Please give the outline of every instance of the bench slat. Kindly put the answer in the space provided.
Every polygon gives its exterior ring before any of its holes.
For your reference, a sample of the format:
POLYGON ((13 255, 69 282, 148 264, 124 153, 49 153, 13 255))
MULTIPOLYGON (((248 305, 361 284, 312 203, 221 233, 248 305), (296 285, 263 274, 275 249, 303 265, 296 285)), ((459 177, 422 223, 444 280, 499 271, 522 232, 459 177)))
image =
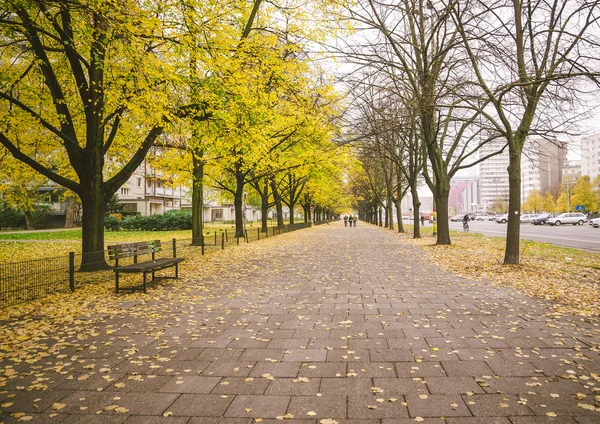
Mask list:
POLYGON ((131 243, 127 243, 115 245, 111 245, 107 248, 110 260, 115 260, 128 257, 145 255, 146 254, 151 254, 162 250, 160 240, 153 240, 155 241, 131 243))
POLYGON ((113 269, 123 273, 128 273, 147 272, 152 270, 156 270, 172 266, 185 260, 182 258, 161 258, 154 261, 150 261, 134 264, 122 266, 113 269))

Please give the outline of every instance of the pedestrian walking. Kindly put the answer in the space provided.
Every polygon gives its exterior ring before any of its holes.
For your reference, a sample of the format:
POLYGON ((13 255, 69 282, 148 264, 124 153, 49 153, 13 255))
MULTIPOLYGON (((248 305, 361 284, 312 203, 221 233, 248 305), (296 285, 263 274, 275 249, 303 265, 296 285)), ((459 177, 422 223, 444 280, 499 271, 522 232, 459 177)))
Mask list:
POLYGON ((358 220, 358 217, 356 216, 354 216, 354 227, 356 227, 356 224, 358 220))
POLYGON ((352 215, 350 215, 348 219, 350 227, 353 227, 353 221, 354 219, 352 215))
POLYGON ((421 221, 421 226, 424 226, 425 220, 425 218, 422 214, 420 219, 421 221))
POLYGON ((345 215, 343 219, 344 219, 344 226, 347 227, 348 223, 348 215, 345 215))

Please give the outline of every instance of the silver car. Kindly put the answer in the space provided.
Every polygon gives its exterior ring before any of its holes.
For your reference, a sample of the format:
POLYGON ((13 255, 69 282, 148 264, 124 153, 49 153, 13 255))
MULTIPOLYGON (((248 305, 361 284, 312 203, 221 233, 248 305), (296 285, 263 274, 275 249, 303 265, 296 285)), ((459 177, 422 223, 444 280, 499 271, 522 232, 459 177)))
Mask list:
POLYGON ((535 213, 533 214, 522 214, 520 217, 520 222, 523 223, 528 223, 532 222, 532 220, 540 216, 540 214, 535 214, 535 213))
POLYGON ((496 215, 495 220, 496 223, 507 223, 508 219, 508 214, 503 214, 505 215, 496 215))
POLYGON ((582 213, 563 213, 559 215, 552 218, 550 218, 546 221, 549 225, 554 226, 554 225, 559 226, 562 224, 583 225, 587 221, 586 216, 582 213))

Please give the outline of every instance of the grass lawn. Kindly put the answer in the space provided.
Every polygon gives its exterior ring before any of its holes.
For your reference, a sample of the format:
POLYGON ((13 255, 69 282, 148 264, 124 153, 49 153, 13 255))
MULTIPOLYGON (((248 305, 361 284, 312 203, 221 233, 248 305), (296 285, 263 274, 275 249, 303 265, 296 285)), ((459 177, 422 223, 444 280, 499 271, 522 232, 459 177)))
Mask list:
MULTIPOLYGON (((71 251, 77 253, 81 252, 81 228, 59 231, 43 232, 25 231, 20 233, 0 234, 0 262, 7 262, 46 258, 66 255, 71 251)), ((187 240, 192 238, 191 230, 181 230, 177 231, 127 231, 105 232, 105 244, 133 242, 155 240, 169 241, 174 238, 178 240, 187 240)), ((205 237, 209 238, 214 237, 214 232, 219 237, 220 232, 226 230, 233 233, 235 228, 233 224, 205 224, 205 237)), ((247 223, 247 229, 256 231, 260 226, 260 222, 247 223)), ((269 226, 277 225, 275 221, 269 221, 269 226)))

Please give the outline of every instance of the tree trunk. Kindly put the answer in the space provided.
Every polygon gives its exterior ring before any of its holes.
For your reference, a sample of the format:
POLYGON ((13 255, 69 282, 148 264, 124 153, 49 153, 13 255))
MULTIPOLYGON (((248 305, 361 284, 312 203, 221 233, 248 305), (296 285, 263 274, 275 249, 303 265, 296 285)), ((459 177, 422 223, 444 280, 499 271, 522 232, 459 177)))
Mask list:
POLYGON ((386 205, 386 216, 389 216, 388 224, 388 228, 394 231, 393 214, 394 203, 392 197, 388 197, 388 199, 386 205))
MULTIPOLYGON (((84 196, 80 195, 83 209, 82 224, 82 259, 79 271, 86 272, 99 270, 108 268, 105 258, 104 251, 104 218, 106 203, 105 197, 102 188, 96 185, 88 192, 84 196)), ((92 184, 88 184, 84 186, 89 186, 92 184)))
POLYGON ((295 220, 294 219, 294 215, 295 203, 291 201, 290 200, 290 204, 288 206, 290 210, 290 224, 294 224, 295 220))
POLYGON ((204 163, 203 159, 194 153, 192 154, 193 162, 193 168, 192 173, 193 177, 192 194, 192 245, 196 246, 200 246, 204 243, 203 234, 203 185, 204 163))
POLYGON ((243 177, 236 177, 237 183, 236 190, 234 194, 235 221, 235 228, 236 236, 240 237, 244 237, 244 221, 243 200, 243 196, 244 184, 243 177))
POLYGON ((271 191, 272 191, 277 213, 277 227, 281 228, 284 226, 283 215, 283 208, 281 196, 279 194, 275 180, 271 178, 270 183, 271 187, 271 191))
POLYGON ((437 214, 437 245, 450 245, 451 243, 449 232, 448 205, 449 194, 449 190, 439 190, 434 193, 435 202, 437 214))
POLYGON ((420 231, 420 207, 421 203, 418 196, 418 192, 416 184, 411 184, 410 190, 411 190, 413 209, 413 223, 414 227, 413 238, 421 238, 420 231))
POLYGON ((75 215, 77 207, 77 202, 73 196, 67 196, 65 199, 65 224, 64 228, 75 228, 75 215))
POLYGON ((387 204, 386 204, 383 209, 385 210, 384 225, 385 228, 389 228, 389 217, 387 204))
POLYGON ((379 206, 378 211, 378 226, 381 227, 383 226, 383 222, 382 215, 383 210, 382 206, 379 206))
POLYGON ((520 260, 520 206, 521 184, 521 156, 520 152, 510 151, 510 163, 508 168, 509 180, 509 195, 508 218, 504 264, 519 264, 520 260))
MULTIPOLYGON (((261 232, 268 232, 268 222, 269 200, 269 183, 267 177, 264 180, 264 190, 260 192, 261 198, 261 232)), ((261 183, 256 183, 259 184, 261 183)))
POLYGON ((398 232, 400 233, 404 233, 405 231, 403 225, 402 216, 401 203, 401 199, 397 198, 395 202, 397 220, 398 224, 398 232))

